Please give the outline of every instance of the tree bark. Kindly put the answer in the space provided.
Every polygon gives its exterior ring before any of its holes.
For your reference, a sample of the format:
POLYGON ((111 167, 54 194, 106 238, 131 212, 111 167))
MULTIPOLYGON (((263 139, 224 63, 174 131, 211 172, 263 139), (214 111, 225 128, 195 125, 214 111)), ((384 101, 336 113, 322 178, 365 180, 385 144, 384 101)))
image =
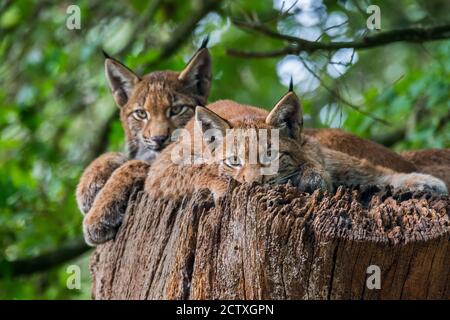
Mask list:
POLYGON ((350 190, 341 188, 334 194, 324 194, 317 191, 311 195, 301 193, 294 187, 287 185, 273 187, 232 185, 226 198, 215 204, 207 189, 177 200, 153 199, 143 192, 136 190, 131 198, 123 224, 119 230, 116 239, 98 247, 91 258, 91 271, 93 279, 92 295, 96 299, 450 299, 449 196, 433 197, 422 194, 400 193, 394 195, 387 189, 368 188, 364 190, 350 190), (367 268, 372 265, 380 267, 381 289, 369 289, 367 268))

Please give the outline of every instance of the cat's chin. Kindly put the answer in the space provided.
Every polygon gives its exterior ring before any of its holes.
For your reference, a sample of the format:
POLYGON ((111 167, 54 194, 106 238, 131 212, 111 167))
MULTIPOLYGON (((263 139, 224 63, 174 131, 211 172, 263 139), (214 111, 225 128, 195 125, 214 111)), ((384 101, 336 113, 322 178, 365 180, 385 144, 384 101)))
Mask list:
POLYGON ((160 150, 155 150, 148 148, 140 148, 137 153, 135 157, 136 160, 148 161, 152 161, 153 160, 160 154, 160 150))

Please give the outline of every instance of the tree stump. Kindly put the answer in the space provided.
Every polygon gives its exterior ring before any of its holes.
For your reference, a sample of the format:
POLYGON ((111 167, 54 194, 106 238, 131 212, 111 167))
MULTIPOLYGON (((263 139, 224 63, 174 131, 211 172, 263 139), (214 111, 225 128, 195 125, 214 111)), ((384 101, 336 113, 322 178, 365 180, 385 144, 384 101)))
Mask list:
POLYGON ((205 190, 175 201, 151 198, 142 191, 135 191, 131 197, 123 224, 119 230, 116 239, 98 247, 91 258, 91 271, 93 279, 92 295, 96 299, 450 299, 450 292, 449 197, 406 193, 391 194, 389 189, 368 188, 364 190, 351 190, 340 188, 334 195, 317 191, 310 196, 289 185, 270 187, 251 185, 231 186, 228 196, 215 205, 209 192, 205 190), (380 289, 367 287, 369 265, 379 267, 380 289))

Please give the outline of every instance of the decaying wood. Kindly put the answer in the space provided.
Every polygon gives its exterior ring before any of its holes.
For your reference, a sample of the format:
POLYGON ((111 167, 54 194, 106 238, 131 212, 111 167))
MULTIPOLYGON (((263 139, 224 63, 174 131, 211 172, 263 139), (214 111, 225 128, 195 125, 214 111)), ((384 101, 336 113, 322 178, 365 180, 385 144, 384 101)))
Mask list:
POLYGON ((449 197, 432 197, 428 195, 405 193, 392 195, 389 189, 381 191, 374 188, 359 191, 340 189, 333 195, 317 192, 309 196, 288 185, 271 187, 236 186, 223 201, 215 205, 210 194, 205 190, 176 201, 153 199, 144 193, 136 191, 130 200, 124 222, 115 240, 98 247, 92 257, 93 297, 97 299, 414 299, 420 298, 450 299, 450 288, 449 197), (381 269, 381 290, 366 287, 367 269, 372 264, 381 269))

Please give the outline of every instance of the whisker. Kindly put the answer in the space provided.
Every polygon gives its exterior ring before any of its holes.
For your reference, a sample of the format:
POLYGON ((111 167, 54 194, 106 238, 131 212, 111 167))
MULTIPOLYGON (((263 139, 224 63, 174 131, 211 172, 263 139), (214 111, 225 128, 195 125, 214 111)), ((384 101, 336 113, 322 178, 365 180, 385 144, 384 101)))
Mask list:
POLYGON ((298 173, 297 171, 293 171, 283 175, 275 177, 274 179, 270 181, 270 183, 277 184, 283 184, 288 182, 290 178, 294 177, 294 176, 298 175, 298 173))

